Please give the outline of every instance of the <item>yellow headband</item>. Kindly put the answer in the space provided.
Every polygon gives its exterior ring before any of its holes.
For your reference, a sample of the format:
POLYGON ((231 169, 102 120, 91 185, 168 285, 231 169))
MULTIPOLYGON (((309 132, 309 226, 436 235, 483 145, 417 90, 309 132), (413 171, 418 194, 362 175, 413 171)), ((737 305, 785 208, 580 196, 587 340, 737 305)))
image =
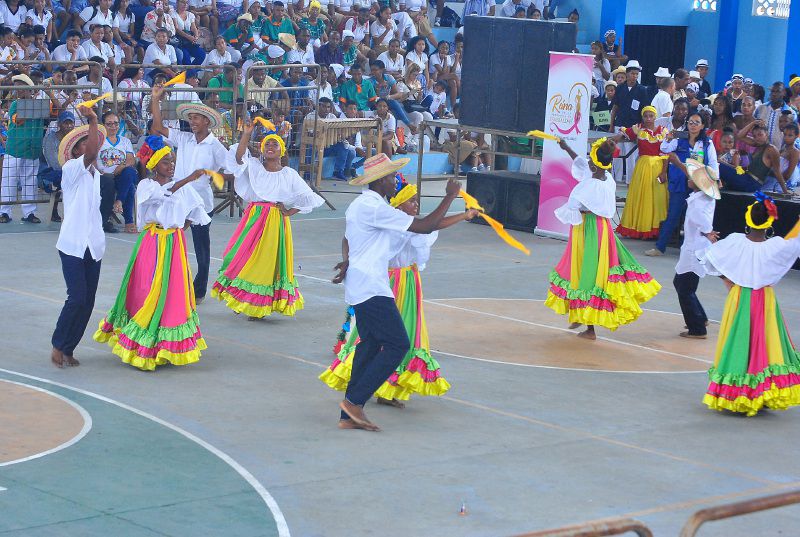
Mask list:
POLYGON ((610 169, 612 167, 612 163, 605 165, 600 162, 597 153, 599 149, 607 140, 605 137, 598 140, 592 144, 590 152, 590 157, 594 165, 601 169, 606 170, 610 169))
POLYGON ((161 159, 172 151, 171 147, 165 145, 165 146, 153 153, 146 164, 146 168, 152 171, 161 159))
POLYGON ((652 106, 649 105, 642 108, 642 116, 643 116, 645 112, 651 112, 655 115, 658 116, 658 112, 656 108, 652 106))
POLYGON ((321 10, 321 4, 320 2, 316 0, 312 0, 309 5, 309 10, 316 7, 317 8, 321 10))
POLYGON ((792 78, 789 83, 789 88, 791 88, 794 84, 799 83, 800 83, 800 76, 798 76, 793 78, 792 78))
POLYGON ((395 208, 399 207, 399 206, 413 198, 417 195, 417 186, 412 184, 408 184, 400 190, 395 196, 390 199, 390 205, 395 208))
POLYGON ((265 148, 267 140, 273 139, 277 141, 281 149, 281 153, 280 156, 282 157, 286 154, 286 149, 284 140, 278 135, 274 133, 272 133, 265 136, 261 143, 260 149, 262 154, 265 152, 265 148))
POLYGON ((746 223, 749 228, 759 230, 766 229, 772 226, 774 221, 774 217, 770 215, 766 221, 762 225, 757 225, 753 222, 751 214, 752 208, 760 202, 757 201, 748 206, 745 217, 746 223))

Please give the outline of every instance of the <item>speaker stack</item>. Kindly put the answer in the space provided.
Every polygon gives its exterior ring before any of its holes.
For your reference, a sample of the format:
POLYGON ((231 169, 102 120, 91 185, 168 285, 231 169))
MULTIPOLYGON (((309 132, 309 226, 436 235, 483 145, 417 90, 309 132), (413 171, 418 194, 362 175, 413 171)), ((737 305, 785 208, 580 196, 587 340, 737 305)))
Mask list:
MULTIPOLYGON (((503 223, 505 228, 532 233, 537 224, 540 180, 539 175, 502 171, 491 171, 489 172, 468 172, 467 177, 467 192, 476 198, 489 216, 503 223)), ((485 224, 484 220, 476 217, 472 222, 485 224)))

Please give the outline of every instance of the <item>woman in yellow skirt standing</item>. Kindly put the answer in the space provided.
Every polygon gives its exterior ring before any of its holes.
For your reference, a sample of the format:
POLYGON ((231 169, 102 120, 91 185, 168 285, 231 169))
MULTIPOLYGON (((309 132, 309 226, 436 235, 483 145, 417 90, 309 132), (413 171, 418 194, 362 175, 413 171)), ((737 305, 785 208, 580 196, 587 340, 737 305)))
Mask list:
POLYGON ((637 142, 639 154, 629 188, 626 202, 620 223, 616 230, 623 237, 647 240, 658 238, 660 223, 666 219, 668 202, 668 193, 665 177, 666 169, 666 161, 660 152, 660 146, 666 135, 666 131, 661 126, 655 127, 657 112, 653 106, 647 106, 642 109, 642 123, 625 129, 615 137, 615 142, 624 139, 637 142))

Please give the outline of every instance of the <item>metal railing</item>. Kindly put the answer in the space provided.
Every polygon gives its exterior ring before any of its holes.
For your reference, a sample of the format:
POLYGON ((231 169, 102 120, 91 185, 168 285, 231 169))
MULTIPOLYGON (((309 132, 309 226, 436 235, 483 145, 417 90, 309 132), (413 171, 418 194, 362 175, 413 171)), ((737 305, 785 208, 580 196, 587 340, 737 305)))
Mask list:
POLYGON ((736 517, 757 512, 800 503, 800 490, 786 492, 722 505, 701 510, 693 514, 683 527, 680 533, 680 537, 694 537, 702 525, 707 522, 736 517))
POLYGON ((645 525, 641 522, 631 519, 618 519, 613 521, 590 523, 571 526, 550 530, 546 530, 518 535, 514 537, 600 537, 618 535, 633 532, 640 537, 653 537, 652 531, 645 525))

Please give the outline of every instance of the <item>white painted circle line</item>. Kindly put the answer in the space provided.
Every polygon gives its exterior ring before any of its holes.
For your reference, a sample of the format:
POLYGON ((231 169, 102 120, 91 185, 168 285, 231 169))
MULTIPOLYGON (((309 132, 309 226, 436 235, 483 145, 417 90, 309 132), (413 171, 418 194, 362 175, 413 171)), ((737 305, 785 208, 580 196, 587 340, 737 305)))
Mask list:
POLYGON ((141 416, 170 429, 180 434, 204 448, 219 458, 231 467, 251 485, 259 494, 271 512, 277 527, 279 537, 290 537, 290 532, 284 516, 276 501, 263 485, 247 470, 231 457, 219 449, 189 432, 179 427, 153 415, 121 402, 89 391, 46 379, 6 369, 0 367, 0 372, 6 373, 56 386, 82 394, 116 406, 141 416))
POLYGON ((29 456, 11 461, 1 462, 0 467, 3 467, 25 462, 43 457, 57 452, 72 446, 86 436, 92 427, 92 419, 89 413, 81 406, 75 402, 68 399, 61 395, 45 389, 27 384, 4 379, 0 379, 0 382, 4 382, 20 386, 40 392, 56 398, 72 406, 81 416, 83 420, 83 425, 79 433, 69 440, 51 449, 29 456))

